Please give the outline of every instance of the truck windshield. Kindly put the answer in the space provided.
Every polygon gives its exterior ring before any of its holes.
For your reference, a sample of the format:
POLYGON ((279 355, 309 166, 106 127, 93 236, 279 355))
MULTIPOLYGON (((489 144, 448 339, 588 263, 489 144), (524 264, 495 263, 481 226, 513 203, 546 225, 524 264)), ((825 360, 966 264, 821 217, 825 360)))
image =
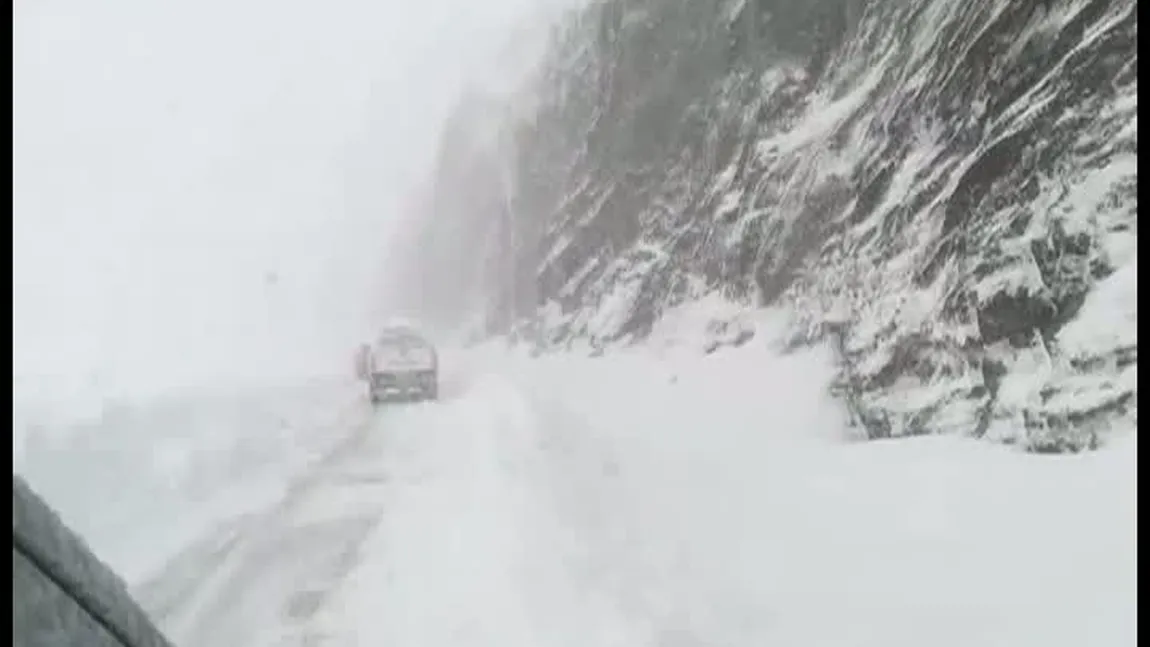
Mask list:
POLYGON ((420 340, 407 338, 381 339, 377 345, 373 354, 376 362, 384 364, 431 364, 434 360, 434 354, 430 346, 420 340))

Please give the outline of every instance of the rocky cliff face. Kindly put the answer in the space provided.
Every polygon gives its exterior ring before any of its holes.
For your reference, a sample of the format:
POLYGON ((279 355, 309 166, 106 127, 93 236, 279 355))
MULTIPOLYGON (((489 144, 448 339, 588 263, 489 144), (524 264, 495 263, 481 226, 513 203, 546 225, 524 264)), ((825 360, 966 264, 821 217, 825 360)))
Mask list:
MULTIPOLYGON (((794 311, 793 344, 831 341, 839 350, 842 378, 836 387, 871 438, 956 432, 1022 444, 1033 451, 1067 451, 1097 446, 1114 427, 1136 425, 1137 353, 1137 7, 1134 0, 818 0, 801 4, 774 0, 601 0, 571 13, 556 27, 546 58, 524 91, 531 107, 498 119, 496 145, 487 145, 466 186, 487 188, 487 200, 468 195, 424 220, 423 236, 450 237, 463 225, 470 247, 459 255, 500 259, 485 276, 462 271, 438 284, 489 296, 483 305, 488 322, 529 321, 534 342, 548 348, 582 338, 600 346, 641 339, 667 307, 716 291, 749 307, 783 304, 794 311)), ((451 163, 440 166, 438 197, 457 194, 451 163)), ((464 159, 466 136, 447 134, 444 159, 464 159)))

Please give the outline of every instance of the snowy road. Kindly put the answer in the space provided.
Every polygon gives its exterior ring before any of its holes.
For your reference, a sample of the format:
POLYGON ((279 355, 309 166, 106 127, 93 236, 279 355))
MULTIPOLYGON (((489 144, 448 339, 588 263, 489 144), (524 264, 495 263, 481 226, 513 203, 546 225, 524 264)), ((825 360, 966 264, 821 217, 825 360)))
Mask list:
POLYGON ((213 529, 146 590, 151 605, 181 645, 597 646, 810 645, 1008 645, 1135 644, 1135 585, 1134 442, 1095 455, 1062 459, 1028 456, 980 443, 939 438, 880 444, 845 443, 841 413, 825 393, 825 365, 817 353, 782 357, 744 350, 715 356, 627 354, 609 358, 531 360, 480 354, 461 360, 440 402, 387 408, 350 430, 330 452, 297 478, 279 504, 213 529))
MULTIPOLYGON (((389 407, 348 432, 348 436, 292 484, 284 498, 268 510, 232 519, 211 529, 143 589, 148 605, 181 645, 305 645, 328 644, 449 645, 525 645, 584 644, 601 627, 619 630, 580 610, 594 608, 594 600, 580 598, 591 590, 578 582, 587 579, 570 556, 580 545, 554 512, 548 444, 524 394, 504 377, 476 377, 463 391, 447 389, 441 402, 389 407), (376 550, 364 561, 365 542, 376 550)), ((630 636, 605 636, 592 644, 637 644, 630 636)))
MULTIPOLYGON (((1131 436, 1096 454, 1071 457, 1034 457, 980 442, 938 437, 885 443, 851 443, 837 404, 826 395, 827 362, 818 352, 779 356, 764 347, 706 354, 648 349, 594 359, 574 356, 530 359, 494 349, 451 354, 441 402, 388 407, 372 414, 358 399, 309 433, 305 424, 261 446, 258 435, 235 441, 252 476, 237 475, 199 507, 229 505, 240 512, 209 514, 154 578, 134 578, 144 601, 179 645, 456 647, 483 646, 678 647, 774 645, 800 646, 1134 645, 1136 637, 1136 440, 1131 436), (279 495, 240 505, 260 462, 274 463, 298 444, 325 448, 285 481, 279 495)), ((139 530, 130 545, 171 534, 174 519, 149 509, 155 528, 139 530)), ((81 498, 67 510, 103 510, 81 498)), ((206 443, 190 433, 180 443, 206 443)), ((92 528, 117 528, 87 518, 92 528)), ((108 533, 99 545, 117 546, 108 533)), ((206 453, 203 464, 224 460, 206 453)))
POLYGON ((260 644, 268 627, 291 629, 306 621, 338 581, 353 567, 358 546, 379 520, 383 481, 381 472, 356 472, 357 460, 375 461, 387 454, 378 441, 388 436, 371 437, 375 421, 367 420, 344 432, 349 434, 307 472, 290 484, 284 497, 267 510, 248 513, 216 525, 168 564, 162 575, 144 587, 144 596, 157 618, 182 645, 237 645, 260 644))

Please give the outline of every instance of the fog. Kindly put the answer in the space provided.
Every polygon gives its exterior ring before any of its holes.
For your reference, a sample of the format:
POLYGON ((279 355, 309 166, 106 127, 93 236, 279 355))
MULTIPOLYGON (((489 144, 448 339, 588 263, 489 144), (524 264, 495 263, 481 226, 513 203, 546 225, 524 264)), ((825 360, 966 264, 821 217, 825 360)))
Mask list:
POLYGON ((441 120, 464 82, 506 82, 499 57, 510 33, 540 16, 542 4, 531 0, 452 0, 424 4, 390 0, 104 0, 17 0, 14 9, 14 203, 13 368, 17 399, 61 400, 97 393, 132 397, 184 387, 349 370, 349 348, 388 311, 377 297, 387 266, 385 241, 432 157, 441 120))

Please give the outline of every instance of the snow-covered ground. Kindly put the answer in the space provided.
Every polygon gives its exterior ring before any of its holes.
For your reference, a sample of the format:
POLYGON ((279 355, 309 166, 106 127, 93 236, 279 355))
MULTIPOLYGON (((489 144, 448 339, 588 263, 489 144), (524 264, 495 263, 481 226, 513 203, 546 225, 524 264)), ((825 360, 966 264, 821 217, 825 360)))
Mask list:
POLYGON ((46 411, 15 406, 14 469, 57 509, 66 522, 83 535, 102 558, 130 582, 142 582, 209 527, 247 513, 264 510, 282 498, 290 483, 329 452, 371 414, 351 381, 326 379, 305 382, 293 387, 251 388, 228 392, 201 390, 139 402, 125 401, 49 417, 46 411))
POLYGON ((204 417, 220 424, 152 426, 147 437, 105 428, 58 442, 52 453, 24 450, 24 472, 126 575, 178 645, 599 646, 985 646, 1134 645, 1136 640, 1136 436, 1134 431, 1095 454, 1055 457, 1027 455, 1001 446, 945 437, 866 443, 853 440, 839 405, 826 394, 830 357, 818 349, 783 355, 760 336, 745 346, 705 354, 664 334, 642 348, 591 358, 572 355, 535 358, 494 345, 444 354, 442 402, 390 407, 372 416, 350 385, 329 385, 322 395, 263 400, 204 417), (283 425, 252 424, 251 409, 275 410, 283 425), (92 463, 51 465, 69 446, 92 463), (94 472, 107 456, 119 462, 94 472))

